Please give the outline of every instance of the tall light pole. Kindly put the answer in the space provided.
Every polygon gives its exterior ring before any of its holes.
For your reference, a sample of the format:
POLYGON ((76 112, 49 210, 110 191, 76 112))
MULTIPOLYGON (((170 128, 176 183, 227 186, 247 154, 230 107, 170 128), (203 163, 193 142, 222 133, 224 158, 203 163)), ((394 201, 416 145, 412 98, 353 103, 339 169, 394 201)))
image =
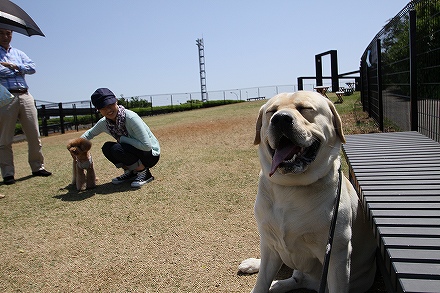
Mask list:
POLYGON ((201 96, 202 102, 206 102, 208 99, 208 95, 206 87, 206 77, 205 66, 204 47, 204 43, 203 38, 201 39, 197 39, 196 42, 199 52, 199 60, 200 74, 201 92, 201 96))

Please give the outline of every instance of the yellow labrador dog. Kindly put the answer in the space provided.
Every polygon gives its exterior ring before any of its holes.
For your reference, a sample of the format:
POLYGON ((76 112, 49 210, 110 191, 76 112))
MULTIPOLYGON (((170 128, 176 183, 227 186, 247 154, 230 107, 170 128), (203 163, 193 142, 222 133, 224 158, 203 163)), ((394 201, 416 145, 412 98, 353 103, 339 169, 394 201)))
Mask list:
MULTIPOLYGON (((259 154, 261 169, 258 190, 254 210, 260 236, 260 244, 261 260, 253 258, 245 260, 239 265, 239 270, 249 273, 259 271, 256 284, 252 292, 288 292, 296 288, 319 289, 320 280, 332 216, 332 209, 337 195, 340 161, 339 153, 341 145, 345 140, 341 126, 341 120, 332 102, 316 92, 300 91, 299 92, 278 94, 261 107, 256 127, 255 144, 259 144, 259 154), (288 279, 272 282, 283 263, 294 269, 292 277, 288 279)), ((375 251, 376 247, 371 230, 366 222, 356 193, 350 182, 342 175, 340 200, 327 280, 328 293, 363 292, 369 289, 374 281, 375 273, 375 251)))

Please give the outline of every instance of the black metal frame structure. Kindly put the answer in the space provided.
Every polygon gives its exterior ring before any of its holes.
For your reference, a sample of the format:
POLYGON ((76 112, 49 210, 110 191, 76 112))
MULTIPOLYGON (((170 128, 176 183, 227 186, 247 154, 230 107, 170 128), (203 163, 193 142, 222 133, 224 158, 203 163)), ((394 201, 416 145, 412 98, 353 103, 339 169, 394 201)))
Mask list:
POLYGON ((305 79, 310 80, 316 80, 316 86, 323 86, 323 79, 330 79, 331 83, 332 91, 335 92, 339 90, 339 79, 354 79, 356 88, 355 90, 360 90, 358 89, 359 81, 359 76, 350 76, 353 74, 358 74, 359 70, 339 74, 338 71, 337 50, 331 50, 315 55, 315 76, 306 76, 298 77, 297 80, 298 86, 298 90, 304 90, 304 84, 303 82, 305 79), (330 55, 331 76, 323 76, 322 69, 322 56, 330 55))

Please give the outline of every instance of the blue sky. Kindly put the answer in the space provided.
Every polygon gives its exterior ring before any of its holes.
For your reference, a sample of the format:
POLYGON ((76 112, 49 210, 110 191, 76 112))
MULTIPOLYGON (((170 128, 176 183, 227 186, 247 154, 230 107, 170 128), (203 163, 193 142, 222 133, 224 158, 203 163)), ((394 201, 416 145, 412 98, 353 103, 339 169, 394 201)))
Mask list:
MULTIPOLYGON (((12 0, 31 16, 46 35, 28 37, 15 33, 11 44, 26 53, 37 64, 37 73, 26 78, 35 99, 56 102, 87 100, 97 87, 108 87, 119 97, 122 93, 125 97, 158 94, 200 92, 198 53, 196 39, 204 38, 206 81, 208 91, 275 85, 295 85, 298 76, 314 76, 314 55, 330 50, 337 50, 339 72, 358 70, 360 57, 366 47, 381 28, 409 2, 393 0, 311 0, 307 1, 291 0, 220 0, 216 1, 138 0, 115 1, 101 0, 12 0)), ((329 57, 323 59, 323 75, 330 75, 329 57)))

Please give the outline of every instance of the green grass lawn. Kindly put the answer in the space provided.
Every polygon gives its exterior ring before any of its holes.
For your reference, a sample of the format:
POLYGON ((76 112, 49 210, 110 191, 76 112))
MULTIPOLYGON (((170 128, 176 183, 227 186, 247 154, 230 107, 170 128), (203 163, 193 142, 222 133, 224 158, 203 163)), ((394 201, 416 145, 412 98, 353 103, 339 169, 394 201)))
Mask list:
MULTIPOLYGON (((71 185, 72 162, 66 146, 68 140, 80 136, 83 132, 73 132, 41 138, 47 169, 54 173, 48 178, 32 177, 27 161, 27 143, 20 142, 13 145, 17 181, 16 185, 0 185, 0 193, 7 196, 0 200, 0 292, 250 292, 257 275, 243 276, 237 275, 237 267, 243 258, 259 256, 259 237, 253 215, 253 209, 259 170, 257 148, 253 144, 255 124, 259 108, 265 101, 256 101, 144 118, 161 143, 162 153, 158 165, 151 170, 156 180, 139 189, 132 189, 129 184, 114 186, 109 181, 122 173, 103 157, 100 146, 111 137, 104 134, 94 139, 92 150, 98 180, 96 189, 78 192, 71 185)), ((359 107, 359 94, 344 97, 344 103, 335 105, 343 118, 345 134, 378 131, 359 107)), ((329 99, 336 100, 335 94, 329 94, 329 99)))

